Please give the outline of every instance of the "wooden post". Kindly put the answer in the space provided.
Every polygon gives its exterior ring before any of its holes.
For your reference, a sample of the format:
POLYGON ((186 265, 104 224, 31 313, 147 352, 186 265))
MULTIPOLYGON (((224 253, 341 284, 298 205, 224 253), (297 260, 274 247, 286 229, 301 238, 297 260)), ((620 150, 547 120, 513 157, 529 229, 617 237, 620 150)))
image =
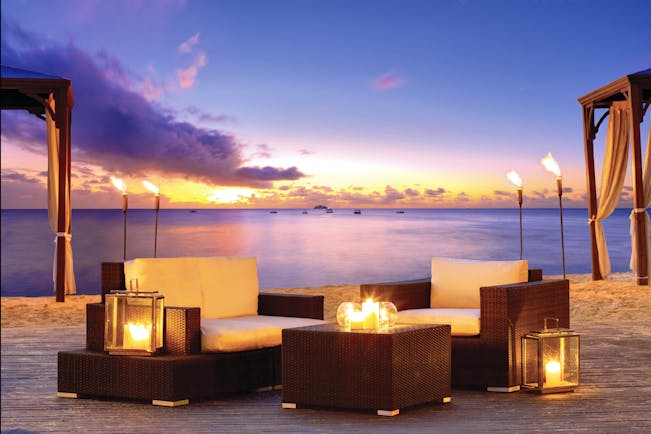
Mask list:
MULTIPOLYGON (((638 86, 629 86, 629 108, 630 112, 629 125, 631 134, 632 158, 632 164, 634 191, 634 209, 645 209, 644 199, 643 170, 641 152, 641 139, 640 134, 641 112, 641 90, 638 86)), ((636 237, 632 242, 636 243, 638 256, 637 260, 638 268, 637 281, 638 285, 649 285, 649 269, 648 246, 649 240, 646 230, 645 219, 644 213, 635 211, 634 215, 636 226, 636 237)))
POLYGON ((588 199, 588 217, 590 222, 589 226, 591 243, 592 263, 592 276, 593 280, 603 280, 600 268, 596 237, 595 221, 597 210, 597 200, 595 174, 594 151, 593 143, 596 134, 594 120, 594 105, 589 106, 583 106, 583 119, 584 139, 586 166, 586 176, 588 199))
MULTIPOLYGON (((71 180, 70 172, 71 168, 70 151, 70 107, 68 104, 68 88, 60 89, 55 92, 56 116, 55 126, 59 129, 59 148, 58 152, 59 166, 58 181, 59 179, 58 206, 58 212, 57 233, 69 233, 69 223, 66 217, 66 210, 70 196, 71 180)), ((57 302, 65 302, 66 264, 66 244, 68 241, 65 236, 57 235, 57 257, 56 268, 57 272, 55 286, 55 294, 57 302)))

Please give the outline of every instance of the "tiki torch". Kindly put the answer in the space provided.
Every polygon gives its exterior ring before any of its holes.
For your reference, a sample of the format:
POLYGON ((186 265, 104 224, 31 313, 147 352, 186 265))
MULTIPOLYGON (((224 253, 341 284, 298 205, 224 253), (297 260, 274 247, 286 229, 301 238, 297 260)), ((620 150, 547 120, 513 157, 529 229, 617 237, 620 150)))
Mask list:
POLYGON ((563 274, 564 280, 566 277, 565 256, 564 251, 564 240, 563 219, 562 196, 562 180, 561 171, 559 166, 552 156, 550 151, 541 161, 546 170, 552 173, 556 176, 558 197, 559 197, 560 222, 561 234, 562 252, 563 274))
POLYGON ((158 220, 158 216, 160 205, 160 197, 159 188, 147 180, 143 180, 143 185, 153 193, 154 193, 155 224, 154 245, 154 258, 158 257, 157 256, 157 234, 158 220))
POLYGON ((522 215, 523 193, 523 188, 522 181, 520 177, 516 171, 510 170, 506 175, 509 180, 517 187, 518 199, 519 209, 520 231, 520 259, 523 260, 523 243, 522 220, 522 215))
POLYGON ((111 177, 112 182, 115 187, 122 192, 122 200, 123 222, 123 260, 127 261, 126 260, 126 243, 127 235, 126 222, 126 218, 128 207, 128 195, 126 189, 126 185, 123 180, 119 178, 111 177))

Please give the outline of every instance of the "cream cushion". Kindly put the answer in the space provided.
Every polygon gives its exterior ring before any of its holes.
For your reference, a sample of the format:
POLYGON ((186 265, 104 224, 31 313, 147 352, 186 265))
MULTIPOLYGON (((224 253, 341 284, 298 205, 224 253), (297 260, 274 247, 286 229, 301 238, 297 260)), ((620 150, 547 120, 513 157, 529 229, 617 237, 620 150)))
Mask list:
POLYGON ((138 279, 141 290, 155 290, 164 295, 166 306, 201 307, 201 318, 223 318, 257 314, 259 292, 256 259, 252 257, 247 258, 227 257, 184 257, 180 258, 140 258, 125 262, 124 268, 127 288, 131 279, 138 279))
POLYGON ((164 300, 165 306, 202 307, 201 282, 197 258, 139 258, 124 262, 124 268, 126 287, 129 288, 129 284, 132 279, 138 279, 140 291, 157 291, 165 296, 164 300))
POLYGON ((224 318, 251 315, 256 315, 258 307, 258 297, 259 291, 256 258, 252 257, 247 258, 225 257, 213 257, 211 258, 198 258, 201 284, 201 291, 203 299, 202 312, 202 318, 224 318))
POLYGON ((480 334, 480 309, 441 308, 425 308, 423 309, 411 309, 399 311, 397 322, 401 324, 447 324, 451 325, 451 336, 475 336, 480 334))
POLYGON ((325 323, 325 321, 305 318, 257 315, 219 319, 211 318, 205 318, 201 320, 201 344, 202 352, 233 352, 257 349, 281 345, 282 339, 282 330, 287 328, 307 326, 325 323))
POLYGON ((505 261, 482 261, 442 258, 433 258, 431 268, 431 291, 430 308, 480 308, 480 287, 524 282, 528 281, 528 264, 527 260, 505 261))

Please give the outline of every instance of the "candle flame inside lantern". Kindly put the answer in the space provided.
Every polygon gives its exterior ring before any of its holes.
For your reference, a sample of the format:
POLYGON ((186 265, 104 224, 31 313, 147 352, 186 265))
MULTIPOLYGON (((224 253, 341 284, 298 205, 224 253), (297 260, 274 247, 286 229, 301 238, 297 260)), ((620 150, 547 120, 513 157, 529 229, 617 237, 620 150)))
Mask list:
POLYGON ((545 367, 546 373, 546 384, 549 386, 557 386, 561 384, 561 367, 558 361, 553 360, 546 363, 545 367))
POLYGON ((561 171, 559 166, 555 159, 553 157, 550 151, 542 160, 541 158, 541 162, 545 168, 547 170, 552 173, 557 177, 561 177, 561 171))
POLYGON ((149 328, 142 324, 135 323, 128 323, 127 326, 132 339, 135 341, 142 341, 149 340, 150 336, 150 332, 149 328))
POLYGON ((111 180, 116 189, 120 190, 123 194, 126 194, 126 189, 127 191, 126 185, 122 179, 111 176, 111 180))
POLYGON ((159 189, 157 186, 150 182, 146 180, 143 180, 142 182, 145 187, 149 190, 156 195, 160 194, 159 193, 159 189))
POLYGON ((522 180, 518 173, 514 170, 510 170, 506 175, 510 182, 512 182, 516 187, 521 188, 522 188, 522 180))

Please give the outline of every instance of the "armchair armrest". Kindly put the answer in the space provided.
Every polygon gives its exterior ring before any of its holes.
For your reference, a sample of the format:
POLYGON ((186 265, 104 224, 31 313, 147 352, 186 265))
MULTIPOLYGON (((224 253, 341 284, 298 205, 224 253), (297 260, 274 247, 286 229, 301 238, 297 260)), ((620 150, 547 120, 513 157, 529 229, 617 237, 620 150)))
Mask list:
POLYGON ((430 301, 431 283, 430 278, 426 278, 416 280, 374 284, 364 284, 360 285, 360 296, 361 300, 371 297, 375 300, 380 301, 389 301, 394 303, 398 311, 410 309, 426 308, 430 306, 430 301))
POLYGON ((569 280, 548 280, 480 288, 481 317, 480 322, 480 338, 483 349, 483 362, 487 371, 495 373, 490 384, 501 384, 516 385, 520 383, 521 337, 530 331, 543 329, 545 316, 559 318, 559 327, 569 327, 569 280))
POLYGON ((324 296, 320 295, 287 294, 273 293, 259 293, 258 298, 258 313, 262 315, 298 317, 305 318, 324 319, 324 296))
POLYGON ((559 318, 559 327, 569 327, 569 280, 548 280, 506 285, 500 285, 480 288, 481 318, 481 336, 490 339, 504 339, 507 328, 514 328, 514 330, 521 330, 522 335, 530 331, 543 328, 544 317, 552 317, 559 318))

